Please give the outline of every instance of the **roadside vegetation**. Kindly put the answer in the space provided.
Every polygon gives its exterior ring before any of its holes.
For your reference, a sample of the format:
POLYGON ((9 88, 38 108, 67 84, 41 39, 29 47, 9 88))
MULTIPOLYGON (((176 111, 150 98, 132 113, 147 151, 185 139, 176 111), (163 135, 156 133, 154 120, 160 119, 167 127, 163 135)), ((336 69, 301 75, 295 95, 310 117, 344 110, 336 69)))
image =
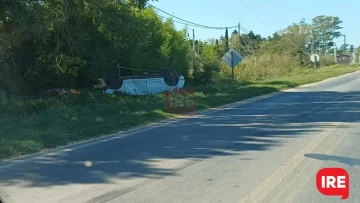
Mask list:
MULTIPOLYGON (((357 70, 356 66, 335 66, 329 42, 341 35, 341 20, 336 17, 322 16, 315 17, 309 24, 302 20, 266 38, 252 32, 252 31, 239 35, 237 31, 224 30, 224 36, 214 39, 194 42, 197 53, 195 66, 193 66, 192 47, 193 42, 187 36, 187 28, 176 30, 172 19, 164 19, 151 7, 145 6, 147 1, 134 0, 125 2, 108 0, 99 1, 73 0, 24 1, 14 0, 0 2, 0 159, 10 158, 60 146, 117 132, 175 116, 164 109, 164 96, 160 94, 149 96, 106 95, 93 88, 99 78, 113 70, 112 62, 117 61, 122 68, 121 75, 137 75, 139 70, 155 71, 167 65, 186 77, 187 87, 195 89, 198 102, 198 110, 217 106, 333 77, 357 70), (233 48, 244 56, 244 61, 235 68, 235 81, 232 81, 231 70, 221 62, 221 58, 229 48, 233 48), (52 96, 43 94, 45 90, 54 88, 69 88, 78 90, 78 93, 52 96), (310 30, 313 30, 314 42, 313 51, 321 56, 318 69, 314 69, 309 57, 312 48, 310 30)), ((338 51, 345 53, 349 51, 346 44, 338 51)))

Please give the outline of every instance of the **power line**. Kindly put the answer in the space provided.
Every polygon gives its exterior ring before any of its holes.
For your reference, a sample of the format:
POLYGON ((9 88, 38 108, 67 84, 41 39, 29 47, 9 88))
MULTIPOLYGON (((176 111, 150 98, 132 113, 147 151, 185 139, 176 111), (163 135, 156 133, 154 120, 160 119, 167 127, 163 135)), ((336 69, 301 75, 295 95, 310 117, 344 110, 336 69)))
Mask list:
MULTIPOLYGON (((171 19, 171 20, 176 23, 182 24, 187 26, 199 28, 208 29, 212 29, 214 28, 210 28, 207 26, 200 26, 187 23, 179 21, 177 21, 173 19, 171 19)), ((165 19, 170 19, 170 18, 165 17, 158 14, 159 17, 165 19)))
POLYGON ((263 20, 264 19, 259 16, 259 14, 258 16, 256 12, 254 12, 254 11, 251 6, 250 6, 244 1, 241 2, 255 15, 253 16, 256 16, 262 23, 270 28, 272 28, 272 26, 265 21, 263 20))
MULTIPOLYGON (((241 47, 245 49, 244 50, 244 51, 248 52, 246 53, 250 55, 254 52, 248 47, 244 47, 240 44, 241 47), (246 48, 249 49, 247 51, 246 48)), ((176 21, 172 19, 171 20, 173 21, 177 23, 178 23, 194 27, 203 28, 203 27, 193 25, 189 25, 189 24, 178 21, 176 21)), ((158 15, 160 18, 169 19, 169 18, 164 17, 160 15, 158 15)), ((247 41, 244 41, 246 42, 244 43, 248 46, 249 46, 247 41)), ((246 37, 247 37, 245 34, 245 40, 246 40, 246 37)))
MULTIPOLYGON (((214 1, 208 0, 209 2, 219 9, 225 12, 228 16, 237 20, 237 18, 218 5, 213 2, 214 1)), ((245 48, 241 45, 240 37, 239 38, 239 45, 243 48, 245 49, 243 50, 247 52, 245 48)), ((251 55, 251 51, 246 54, 249 54, 250 53, 251 55)), ((250 50, 248 46, 247 48, 249 50, 250 50)), ((241 25, 240 28, 242 27, 241 25)), ((246 36, 245 39, 246 41, 246 36)), ((240 35, 240 33, 238 34, 240 35)))
MULTIPOLYGON (((147 4, 151 7, 157 10, 170 16, 179 20, 184 21, 182 22, 173 20, 174 22, 182 24, 199 28, 208 29, 219 29, 217 30, 224 29, 228 29, 237 28, 238 26, 220 27, 215 27, 211 26, 203 25, 186 20, 171 14, 165 11, 150 4, 147 4)), ((249 44, 251 44, 251 40, 249 40, 247 35, 244 35, 245 43, 246 44, 250 54, 255 52, 254 51, 249 44)), ((249 32, 248 30, 243 27, 241 27, 244 32, 249 32)), ((160 17, 165 18, 165 17, 159 15, 160 17)), ((242 46, 241 43, 240 46, 242 46)))
POLYGON ((216 7, 225 12, 228 16, 232 18, 237 19, 237 18, 228 12, 224 9, 219 6, 210 0, 207 0, 216 7))
MULTIPOLYGON (((238 20, 238 18, 233 15, 226 10, 222 8, 217 4, 216 5, 213 1, 209 0, 208 1, 214 5, 216 7, 223 11, 229 16, 235 19, 236 20, 238 20)), ((250 31, 245 28, 241 26, 240 25, 241 31, 242 29, 245 33, 246 34, 250 31)), ((250 41, 250 40, 245 34, 245 41, 246 39, 249 43, 250 41)))
MULTIPOLYGON (((223 11, 229 16, 237 20, 238 20, 236 16, 235 18, 235 16, 231 14, 227 11, 221 7, 217 4, 216 5, 213 1, 209 0, 207 0, 211 3, 216 7, 223 11)), ((248 47, 247 47, 250 52, 250 53, 254 51, 251 50, 250 49, 251 47, 249 49, 249 45, 248 44, 252 45, 251 44, 251 40, 247 37, 249 36, 245 35, 244 35, 244 39, 245 43, 248 47)), ((244 31, 245 33, 246 34, 249 32, 248 30, 241 26, 240 25, 240 29, 244 31)), ((241 47, 241 42, 240 45, 241 47)), ((240 38, 239 39, 240 41, 240 38)))
MULTIPOLYGON (((242 36, 246 36, 244 38, 244 42, 249 51, 250 55, 255 53, 254 49, 254 45, 252 43, 250 39, 247 35, 247 33, 244 35, 242 36)), ((240 43, 241 45, 241 40, 240 43)))
MULTIPOLYGON (((267 6, 263 5, 263 3, 259 3, 258 5, 259 5, 263 8, 264 14, 268 16, 268 17, 273 16, 266 11, 269 10, 267 6)), ((284 10, 281 11, 284 12, 284 10)))
POLYGON ((244 40, 244 41, 247 47, 250 52, 250 55, 255 53, 254 47, 255 47, 250 38, 247 34, 248 34, 251 32, 249 31, 243 27, 241 25, 240 28, 245 34, 244 36, 243 34, 244 40))
MULTIPOLYGON (((250 55, 254 52, 252 51, 250 46, 248 44, 246 40, 246 36, 244 39, 245 45, 244 47, 241 43, 241 39, 239 36, 239 41, 237 45, 239 46, 239 50, 237 47, 236 50, 240 52, 241 52, 240 48, 243 48, 243 51, 246 53, 244 54, 250 55)), ((228 41, 229 43, 235 47, 236 47, 235 43, 234 45, 229 39, 228 41)))
POLYGON ((200 28, 209 29, 217 29, 219 30, 229 28, 227 29, 232 28, 237 28, 237 26, 220 27, 216 27, 204 25, 199 24, 195 23, 192 22, 181 18, 171 14, 156 7, 150 4, 148 5, 150 6, 161 12, 162 12, 172 17, 185 22, 189 24, 192 24, 192 26, 199 26, 200 28))
MULTIPOLYGON (((244 48, 244 52, 245 51, 249 53, 246 53, 250 55, 254 53, 254 51, 252 47, 250 46, 253 46, 251 42, 251 41, 247 35, 243 35, 244 39, 245 45, 248 50, 246 50, 242 45, 240 39, 240 32, 239 34, 239 45, 244 48)), ((223 11, 229 16, 237 20, 238 20, 237 18, 224 9, 222 8, 218 5, 213 2, 214 1, 208 0, 209 2, 219 9, 223 11)), ((243 27, 241 25, 240 28, 245 34, 249 33, 249 31, 243 27)))
MULTIPOLYGON (((249 5, 243 1, 243 5, 244 3, 246 7, 248 7, 249 10, 264 24, 270 28, 269 24, 265 22, 262 18, 255 13, 249 5)), ((247 43, 254 47, 255 47, 250 39, 250 38, 245 35, 245 43, 247 39, 247 43)), ((248 32, 249 32, 249 31, 242 27, 242 29, 245 33, 248 32)))
MULTIPOLYGON (((175 22, 186 25, 202 28, 209 29, 229 29, 238 27, 239 26, 225 27, 214 27, 202 25, 195 23, 193 23, 189 21, 183 19, 168 13, 154 6, 149 4, 152 7, 160 11, 177 19, 179 19, 188 23, 185 23, 173 20, 175 22), (187 24, 189 23, 193 24, 191 25, 187 24)), ((248 42, 246 42, 246 38, 247 36, 245 34, 245 42, 247 46, 248 51, 249 50, 248 54, 250 55, 255 52, 254 51, 249 49, 251 48, 248 44, 248 42)), ((239 39, 239 43, 242 48, 241 42, 240 44, 240 37, 239 39)), ((159 15, 160 17, 165 18, 165 17, 159 15)), ((247 31, 246 29, 242 27, 243 29, 247 31)), ((243 46, 244 50, 245 52, 246 50, 243 46)))

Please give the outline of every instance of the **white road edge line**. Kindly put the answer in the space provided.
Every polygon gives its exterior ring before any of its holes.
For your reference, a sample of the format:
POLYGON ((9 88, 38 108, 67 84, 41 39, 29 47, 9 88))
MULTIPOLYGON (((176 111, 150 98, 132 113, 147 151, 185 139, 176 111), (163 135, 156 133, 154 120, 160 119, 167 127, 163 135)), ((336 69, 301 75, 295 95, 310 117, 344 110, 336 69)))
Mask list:
MULTIPOLYGON (((313 176, 305 176, 306 172, 312 172, 310 174, 315 174, 319 168, 324 162, 323 160, 305 159, 306 163, 302 166, 300 170, 286 185, 269 203, 276 203, 281 201, 286 202, 292 202, 296 197, 296 196, 304 187, 313 176)), ((332 134, 328 136, 328 140, 332 142, 326 142, 327 146, 319 145, 320 149, 313 151, 319 154, 325 154, 330 155, 336 148, 341 142, 344 139, 345 135, 340 133, 337 137, 332 134), (328 144, 331 143, 331 145, 328 144)), ((339 132, 334 132, 337 133, 339 132)))
POLYGON ((336 130, 336 127, 341 124, 333 122, 331 128, 323 132, 316 136, 302 148, 287 161, 283 164, 271 175, 263 181, 256 186, 253 191, 241 199, 239 202, 240 203, 250 202, 248 203, 256 202, 260 202, 284 180, 301 162, 305 159, 304 154, 309 153, 316 149, 317 147, 321 145, 324 140, 333 132, 336 130))

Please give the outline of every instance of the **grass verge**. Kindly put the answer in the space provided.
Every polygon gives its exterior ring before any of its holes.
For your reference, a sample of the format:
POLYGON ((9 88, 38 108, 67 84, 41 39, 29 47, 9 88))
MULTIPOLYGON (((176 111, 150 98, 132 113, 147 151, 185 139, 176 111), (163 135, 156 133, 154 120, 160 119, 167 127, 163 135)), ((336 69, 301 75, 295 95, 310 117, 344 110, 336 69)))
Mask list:
MULTIPOLYGON (((48 149, 117 132, 176 116, 173 114, 167 113, 164 109, 163 95, 147 96, 136 97, 128 96, 105 95, 95 92, 84 92, 79 95, 68 95, 60 97, 40 98, 12 98, 6 108, 0 108, 0 160, 33 153, 46 149, 48 149)), ((197 96, 198 110, 205 109, 246 99, 294 87, 305 84, 316 82, 332 77, 341 75, 358 70, 358 68, 353 66, 332 66, 314 70, 308 69, 296 71, 286 76, 280 78, 249 82, 241 82, 230 84, 204 86, 195 88, 197 96)))

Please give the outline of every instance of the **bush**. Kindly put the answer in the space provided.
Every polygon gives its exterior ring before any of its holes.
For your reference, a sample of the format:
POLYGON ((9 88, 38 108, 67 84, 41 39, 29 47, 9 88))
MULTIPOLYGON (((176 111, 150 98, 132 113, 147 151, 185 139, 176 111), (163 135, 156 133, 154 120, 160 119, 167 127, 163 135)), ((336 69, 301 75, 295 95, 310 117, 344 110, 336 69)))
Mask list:
POLYGON ((219 75, 220 69, 220 64, 215 62, 211 62, 203 65, 197 76, 196 84, 204 84, 215 83, 216 81, 217 76, 219 75))
MULTIPOLYGON (((282 54, 263 54, 260 55, 244 59, 242 63, 235 68, 235 77, 243 81, 252 81, 264 79, 274 78, 286 75, 288 74, 298 67, 300 67, 300 65, 296 59, 290 55, 282 54)), ((231 72, 230 68, 226 68, 225 72, 231 72)))
POLYGON ((319 66, 328 66, 335 65, 334 57, 332 56, 320 56, 319 66))

